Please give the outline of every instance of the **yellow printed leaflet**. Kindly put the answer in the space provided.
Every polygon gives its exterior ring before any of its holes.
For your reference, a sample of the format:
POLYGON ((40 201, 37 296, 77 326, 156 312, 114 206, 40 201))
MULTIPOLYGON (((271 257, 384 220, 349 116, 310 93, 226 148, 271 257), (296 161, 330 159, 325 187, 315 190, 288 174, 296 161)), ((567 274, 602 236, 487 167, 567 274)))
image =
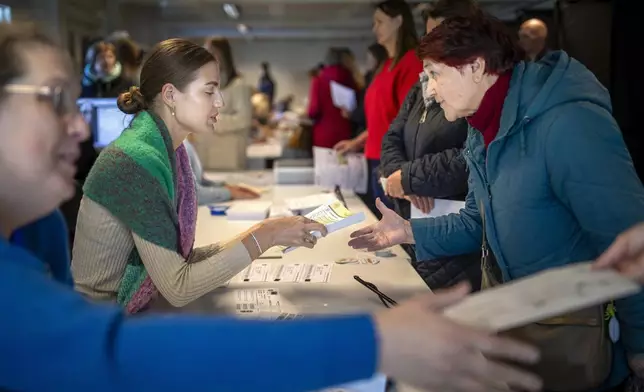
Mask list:
POLYGON ((330 204, 321 208, 319 208, 307 215, 307 217, 322 224, 326 225, 334 223, 346 218, 353 214, 339 201, 335 201, 330 204))

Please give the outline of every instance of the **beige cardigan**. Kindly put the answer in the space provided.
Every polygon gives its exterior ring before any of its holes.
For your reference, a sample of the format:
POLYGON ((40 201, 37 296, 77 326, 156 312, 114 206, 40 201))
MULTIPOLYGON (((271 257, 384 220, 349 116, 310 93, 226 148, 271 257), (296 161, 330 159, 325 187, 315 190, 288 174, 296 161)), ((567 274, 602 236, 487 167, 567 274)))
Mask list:
POLYGON ((80 205, 71 268, 76 290, 94 300, 101 301, 116 302, 117 292, 132 249, 136 248, 149 275, 164 299, 174 307, 184 306, 202 296, 221 286, 253 262, 245 247, 237 237, 228 241, 193 249, 188 263, 181 255, 147 241, 131 231, 107 210, 87 197, 83 197, 80 205))
POLYGON ((248 144, 252 122, 252 105, 251 100, 252 88, 239 77, 233 80, 222 92, 224 103, 224 107, 220 109, 217 123, 212 134, 195 135, 194 144, 205 170, 240 170, 246 168, 246 149, 248 144))

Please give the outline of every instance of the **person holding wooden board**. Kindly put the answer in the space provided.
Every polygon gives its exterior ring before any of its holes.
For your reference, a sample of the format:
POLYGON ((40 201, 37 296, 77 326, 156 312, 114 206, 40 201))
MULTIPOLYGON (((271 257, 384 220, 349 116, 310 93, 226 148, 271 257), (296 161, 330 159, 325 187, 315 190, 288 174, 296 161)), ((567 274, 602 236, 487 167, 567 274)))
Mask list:
MULTIPOLYGON (((536 62, 527 62, 514 34, 500 21, 481 11, 470 16, 448 18, 422 39, 418 51, 429 79, 428 92, 440 105, 449 121, 466 117, 469 127, 464 153, 469 171, 469 191, 464 209, 458 213, 435 218, 405 220, 379 202, 383 219, 375 225, 355 232, 350 243, 355 248, 376 250, 403 243, 414 243, 419 261, 483 250, 482 289, 536 274, 547 269, 595 259, 602 254, 622 231, 644 220, 644 188, 638 177, 618 126, 611 113, 611 101, 608 92, 588 69, 562 51, 551 52, 536 62)), ((538 373, 543 379, 547 391, 623 391, 637 376, 644 377, 644 293, 635 295, 535 323, 513 332, 540 347, 542 355, 538 373)))

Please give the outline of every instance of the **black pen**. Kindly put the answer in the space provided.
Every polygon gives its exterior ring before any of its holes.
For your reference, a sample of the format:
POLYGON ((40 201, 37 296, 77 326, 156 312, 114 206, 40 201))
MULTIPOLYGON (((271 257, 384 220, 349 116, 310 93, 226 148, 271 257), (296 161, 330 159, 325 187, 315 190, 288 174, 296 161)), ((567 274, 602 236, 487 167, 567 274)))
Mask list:
POLYGON ((389 297, 385 294, 383 293, 372 283, 364 281, 363 279, 356 275, 354 275, 354 279, 374 293, 380 297, 383 302, 386 301, 390 304, 396 306, 397 302, 389 297))

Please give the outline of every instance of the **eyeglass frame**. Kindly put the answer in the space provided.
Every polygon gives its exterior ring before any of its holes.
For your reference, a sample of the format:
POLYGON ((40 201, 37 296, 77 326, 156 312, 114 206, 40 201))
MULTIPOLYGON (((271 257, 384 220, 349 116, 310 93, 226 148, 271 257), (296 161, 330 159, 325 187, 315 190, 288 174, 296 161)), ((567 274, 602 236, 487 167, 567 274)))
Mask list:
POLYGON ((70 105, 67 108, 67 103, 64 96, 65 90, 64 86, 53 86, 41 85, 19 84, 11 83, 4 86, 3 90, 12 94, 30 94, 35 95, 40 99, 46 99, 50 101, 57 114, 61 116, 67 114, 80 112, 77 105, 70 105))

